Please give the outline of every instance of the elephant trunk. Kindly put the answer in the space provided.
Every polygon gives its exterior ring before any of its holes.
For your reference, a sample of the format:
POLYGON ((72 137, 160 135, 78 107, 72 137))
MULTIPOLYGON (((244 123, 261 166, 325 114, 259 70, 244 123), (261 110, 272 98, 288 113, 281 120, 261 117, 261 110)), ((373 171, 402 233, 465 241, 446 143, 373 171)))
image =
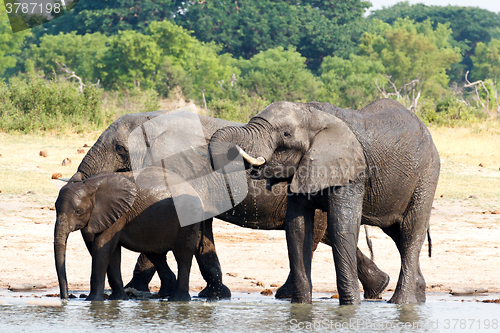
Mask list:
POLYGON ((81 162, 78 168, 78 171, 72 178, 80 174, 80 180, 84 180, 102 171, 106 171, 102 169, 102 163, 98 163, 100 154, 99 154, 99 148, 94 145, 87 153, 81 162))
POLYGON ((256 123, 250 123, 244 126, 236 126, 226 127, 219 130, 212 135, 209 145, 209 149, 212 159, 212 165, 216 171, 230 163, 239 153, 249 165, 256 166, 262 166, 271 156, 273 149, 264 144, 258 147, 254 146, 257 142, 262 143, 271 142, 271 140, 264 140, 263 135, 271 132, 262 128, 264 125, 256 123))
POLYGON ((66 253, 67 241, 70 231, 67 223, 63 223, 59 217, 56 222, 54 234, 54 249, 56 270, 60 289, 60 299, 68 299, 68 285, 67 280, 65 263, 66 253))

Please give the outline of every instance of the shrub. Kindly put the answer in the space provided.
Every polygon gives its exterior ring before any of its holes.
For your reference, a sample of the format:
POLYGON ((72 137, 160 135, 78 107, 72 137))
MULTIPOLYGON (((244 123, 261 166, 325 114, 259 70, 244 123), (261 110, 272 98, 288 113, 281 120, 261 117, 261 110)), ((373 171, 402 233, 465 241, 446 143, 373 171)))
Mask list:
POLYGON ((101 110, 102 90, 94 86, 88 85, 84 88, 82 93, 79 92, 77 83, 58 78, 48 80, 35 76, 31 76, 25 79, 17 78, 11 78, 10 83, 0 82, 0 129, 4 131, 36 132, 49 130, 58 131, 68 129, 78 132, 88 129, 105 126, 110 120, 110 115, 101 110))

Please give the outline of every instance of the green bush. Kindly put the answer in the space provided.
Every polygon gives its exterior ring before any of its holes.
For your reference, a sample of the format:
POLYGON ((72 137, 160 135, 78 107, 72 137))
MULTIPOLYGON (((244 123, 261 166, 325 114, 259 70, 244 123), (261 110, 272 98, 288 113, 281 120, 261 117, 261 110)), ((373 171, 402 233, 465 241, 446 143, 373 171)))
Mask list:
POLYGON ((149 89, 143 90, 139 88, 133 88, 128 90, 104 92, 102 100, 102 106, 103 112, 112 116, 112 121, 125 114, 134 113, 154 111, 159 110, 159 97, 157 91, 153 89, 149 89))
POLYGON ((484 110, 474 107, 472 107, 458 100, 454 97, 448 96, 436 102, 430 99, 423 100, 420 104, 420 110, 416 113, 422 121, 427 124, 433 124, 445 126, 464 126, 483 121, 488 117, 484 111, 484 110))
POLYGON ((101 128, 110 122, 110 115, 104 112, 101 107, 102 90, 94 86, 86 86, 81 94, 76 83, 57 78, 48 81, 35 75, 25 79, 17 78, 11 78, 10 83, 0 82, 0 130, 4 131, 37 132, 46 130, 60 132, 64 130, 70 130, 78 132, 91 129, 101 128))
POLYGON ((243 93, 242 93, 239 98, 214 98, 208 102, 209 115, 213 117, 220 118, 232 121, 244 123, 248 122, 252 117, 264 109, 270 102, 258 96, 253 96, 251 97, 243 93))

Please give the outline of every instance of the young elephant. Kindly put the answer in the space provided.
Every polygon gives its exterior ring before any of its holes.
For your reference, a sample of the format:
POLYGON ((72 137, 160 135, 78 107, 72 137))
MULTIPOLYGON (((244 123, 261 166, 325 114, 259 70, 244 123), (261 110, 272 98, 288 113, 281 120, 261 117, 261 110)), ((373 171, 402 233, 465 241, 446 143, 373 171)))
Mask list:
MULTIPOLYGON (((135 183, 133 173, 111 173, 107 172, 98 174, 85 180, 69 183, 61 189, 55 205, 57 214, 54 237, 55 260, 60 289, 60 297, 65 300, 68 296, 68 287, 65 269, 65 259, 67 239, 71 231, 81 230, 88 249, 92 256, 91 290, 87 300, 103 300, 106 272, 112 291, 110 299, 128 299, 123 287, 120 269, 121 253, 121 246, 133 251, 144 253, 154 263, 157 270, 164 273, 159 275, 171 278, 170 271, 165 262, 165 254, 172 249, 178 265, 178 276, 175 289, 168 299, 172 301, 190 301, 189 288, 189 277, 193 255, 196 251, 200 223, 195 223, 184 227, 180 226, 172 196, 166 186, 147 189, 140 187, 140 177, 135 183)), ((181 194, 185 211, 201 212, 201 202, 194 191, 181 194)), ((148 168, 146 172, 141 173, 142 180, 146 177, 163 179, 165 171, 160 168, 148 168)), ((170 173, 168 180, 174 180, 176 176, 170 173)), ((175 275, 172 281, 161 281, 168 284, 175 282, 175 275)))

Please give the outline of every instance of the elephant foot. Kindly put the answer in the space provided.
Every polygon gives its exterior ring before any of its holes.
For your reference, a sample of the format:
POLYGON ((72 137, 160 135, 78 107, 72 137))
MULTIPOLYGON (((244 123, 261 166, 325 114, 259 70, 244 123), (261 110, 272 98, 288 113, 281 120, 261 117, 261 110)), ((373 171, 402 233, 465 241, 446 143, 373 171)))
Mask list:
POLYGON ((164 286, 164 284, 162 284, 158 293, 158 296, 161 298, 165 298, 175 293, 176 289, 175 286, 170 285, 164 286))
POLYGON ((129 297, 123 289, 122 291, 118 292, 112 292, 108 299, 111 300, 129 300, 129 297))
POLYGON ((389 275, 383 272, 379 275, 382 278, 377 281, 377 283, 368 287, 364 285, 364 299, 382 299, 382 294, 385 289, 389 283, 390 279, 389 275))
POLYGON ((186 302, 191 301, 191 297, 189 293, 181 290, 177 289, 169 296, 168 301, 171 302, 186 302))
POLYGON ((312 302, 312 296, 310 292, 303 293, 297 292, 293 292, 292 295, 291 302, 294 303, 311 304, 312 302))
POLYGON ((198 295, 198 297, 206 298, 211 299, 217 299, 230 298, 231 296, 231 292, 229 288, 223 284, 211 285, 213 284, 207 284, 207 285, 198 295))
POLYGON ((287 282, 284 284, 276 291, 275 298, 281 299, 284 298, 292 298, 293 289, 293 285, 290 283, 287 282))
POLYGON ((134 289, 138 291, 146 292, 150 292, 149 287, 147 282, 139 280, 134 277, 124 288, 126 289, 131 288, 129 289, 134 289))
POLYGON ((425 297, 423 301, 417 299, 416 295, 411 295, 408 293, 403 292, 397 289, 391 298, 388 302, 390 303, 397 304, 412 304, 421 302, 425 302, 425 297))
POLYGON ((291 299, 291 303, 308 304, 312 304, 312 300, 311 296, 303 296, 299 297, 292 297, 291 299))
POLYGON ((88 301, 104 301, 104 294, 94 293, 96 292, 90 292, 90 293, 86 298, 85 300, 88 301))

